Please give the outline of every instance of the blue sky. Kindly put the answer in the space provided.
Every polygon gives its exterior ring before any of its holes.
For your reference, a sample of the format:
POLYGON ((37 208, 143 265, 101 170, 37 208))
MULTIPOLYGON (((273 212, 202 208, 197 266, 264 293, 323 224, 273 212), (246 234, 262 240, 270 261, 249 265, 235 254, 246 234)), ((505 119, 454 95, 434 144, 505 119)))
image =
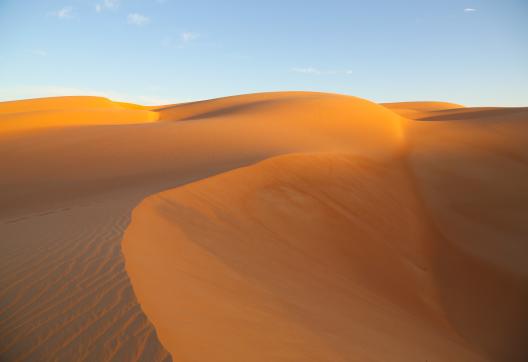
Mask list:
POLYGON ((376 101, 441 100, 473 105, 528 106, 528 0, 420 0, 277 1, 127 0, 0 0, 0 100, 71 94, 99 95, 146 104, 155 104, 203 99, 252 92, 286 90, 308 90, 344 93, 376 101))

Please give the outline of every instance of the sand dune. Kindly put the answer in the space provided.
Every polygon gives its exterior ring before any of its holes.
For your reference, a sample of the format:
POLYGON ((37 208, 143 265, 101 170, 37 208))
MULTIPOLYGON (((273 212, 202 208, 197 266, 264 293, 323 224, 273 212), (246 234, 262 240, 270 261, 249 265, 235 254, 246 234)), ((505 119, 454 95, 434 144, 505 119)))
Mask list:
POLYGON ((46 98, 31 100, 4 102, 0 108, 0 118, 2 122, 0 133, 14 133, 24 131, 33 131, 45 128, 53 128, 76 127, 90 125, 130 124, 152 122, 158 120, 159 116, 157 112, 152 112, 146 107, 126 103, 112 102, 108 99, 96 97, 73 97, 46 98))
POLYGON ((469 108, 442 102, 409 102, 378 105, 355 97, 307 92, 253 94, 159 107, 145 107, 94 97, 64 97, 0 103, 0 205, 0 269, 0 358, 10 360, 147 360, 218 361, 416 361, 525 360, 528 316, 524 306, 528 304, 526 227, 528 166, 527 109, 469 108))
POLYGON ((172 353, 175 360, 257 361, 438 360, 478 360, 478 355, 455 333, 442 311, 432 273, 436 236, 430 229, 420 204, 406 180, 404 166, 334 153, 283 156, 147 198, 135 211, 123 244, 128 271, 144 310, 156 326, 162 342, 172 353))

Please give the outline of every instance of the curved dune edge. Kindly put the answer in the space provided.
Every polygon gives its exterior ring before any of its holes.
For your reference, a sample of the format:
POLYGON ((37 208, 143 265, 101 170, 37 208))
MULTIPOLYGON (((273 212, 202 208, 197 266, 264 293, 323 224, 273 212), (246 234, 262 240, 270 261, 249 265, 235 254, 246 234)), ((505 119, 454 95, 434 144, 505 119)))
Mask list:
MULTIPOLYGON (((218 175, 149 197, 134 210, 132 221, 122 242, 128 272, 141 305, 154 324, 164 345, 177 360, 259 361, 362 360, 427 360, 438 361, 501 360, 524 361, 528 353, 523 341, 528 335, 526 324, 528 317, 524 307, 528 301, 526 269, 515 250, 528 251, 523 241, 528 232, 518 222, 525 211, 502 188, 496 186, 492 193, 479 194, 479 203, 491 208, 484 219, 477 219, 480 230, 459 228, 468 218, 450 205, 439 204, 438 196, 474 202, 473 197, 459 193, 468 186, 469 174, 495 172, 497 164, 482 157, 475 159, 475 148, 509 160, 512 150, 525 159, 526 137, 510 137, 510 146, 501 142, 527 126, 517 121, 528 119, 522 109, 510 125, 494 112, 481 114, 479 119, 493 126, 483 131, 465 121, 476 118, 457 105, 435 104, 414 111, 424 118, 445 111, 456 113, 457 125, 426 125, 402 120, 397 138, 400 146, 382 154, 374 149, 387 147, 380 139, 371 140, 369 151, 357 154, 354 147, 274 157, 259 164, 218 175), (460 156, 472 165, 468 168, 439 153, 446 141, 441 135, 473 138, 473 145, 461 141, 460 156), (509 202, 513 211, 509 246, 499 242, 503 234, 486 224, 491 219, 503 220, 501 214, 509 202), (460 185, 440 191, 436 188, 448 171, 460 185), (482 236, 483 245, 466 243, 472 234, 482 236), (437 158, 434 166, 426 157, 437 158)), ((247 107, 207 110, 195 118, 177 110, 176 119, 220 118, 257 110, 265 115, 268 104, 252 103, 247 107)), ((528 179, 527 169, 514 165, 500 170, 517 179, 512 194, 519 195, 528 179)), ((369 121, 383 123, 383 118, 370 117, 369 121)))

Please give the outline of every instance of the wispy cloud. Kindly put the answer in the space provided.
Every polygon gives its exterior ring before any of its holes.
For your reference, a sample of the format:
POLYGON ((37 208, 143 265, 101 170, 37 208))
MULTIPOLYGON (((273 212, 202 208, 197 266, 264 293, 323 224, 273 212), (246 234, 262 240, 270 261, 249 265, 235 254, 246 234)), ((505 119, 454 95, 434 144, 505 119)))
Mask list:
POLYGON ((200 34, 193 32, 188 31, 180 33, 176 38, 170 36, 166 36, 161 39, 161 45, 166 48, 170 48, 174 47, 179 48, 183 48, 187 45, 191 43, 200 37, 200 34))
POLYGON ((58 10, 50 12, 49 15, 52 16, 56 17, 60 19, 64 19, 71 18, 73 15, 73 9, 71 6, 67 6, 58 10))
POLYGON ((150 18, 141 14, 137 13, 132 13, 127 15, 127 22, 132 25, 141 26, 146 25, 150 22, 150 18))
POLYGON ((200 35, 197 33, 187 31, 182 33, 181 32, 180 37, 181 41, 185 44, 197 39, 200 35))
POLYGON ((118 8, 119 6, 120 1, 118 0, 103 0, 102 2, 98 3, 95 5, 95 9, 97 12, 101 12, 105 10, 110 10, 118 8))
POLYGON ((478 10, 475 8, 466 8, 465 7, 464 12, 469 13, 475 12, 478 10))

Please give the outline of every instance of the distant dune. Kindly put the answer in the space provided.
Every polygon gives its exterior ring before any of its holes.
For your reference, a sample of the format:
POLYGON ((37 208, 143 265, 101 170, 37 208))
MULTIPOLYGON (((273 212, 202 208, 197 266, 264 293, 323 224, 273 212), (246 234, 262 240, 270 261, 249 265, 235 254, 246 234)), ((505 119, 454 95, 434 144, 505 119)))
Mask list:
POLYGON ((244 95, 150 108, 96 97, 57 97, 0 103, 0 361, 91 360, 156 361, 528 361, 528 223, 528 108, 470 108, 443 102, 410 102, 378 104, 350 96, 307 92, 283 92, 244 95))

